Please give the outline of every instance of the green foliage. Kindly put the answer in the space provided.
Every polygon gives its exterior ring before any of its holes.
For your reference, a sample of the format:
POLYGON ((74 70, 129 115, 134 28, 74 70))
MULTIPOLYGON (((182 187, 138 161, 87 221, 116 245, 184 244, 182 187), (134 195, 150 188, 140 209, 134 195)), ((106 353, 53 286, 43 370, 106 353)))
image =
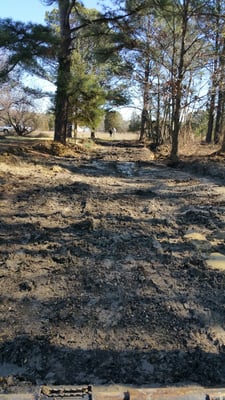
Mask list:
POLYGON ((129 125, 129 131, 134 132, 136 132, 140 130, 141 126, 141 118, 139 114, 136 114, 138 113, 134 111, 131 116, 130 122, 129 125))
POLYGON ((116 111, 107 111, 105 115, 105 131, 107 131, 107 132, 111 129, 116 129, 116 131, 123 131, 124 129, 125 123, 120 113, 116 111))
POLYGON ((22 67, 26 70, 39 76, 46 77, 48 74, 42 63, 42 59, 52 59, 56 56, 57 50, 57 39, 50 28, 39 24, 17 22, 10 19, 0 19, 0 49, 7 54, 6 62, 0 72, 0 80, 4 80, 8 79, 9 73, 17 67, 22 67))
MULTIPOLYGON (((99 62, 98 52, 105 46, 107 39, 106 33, 108 29, 108 24, 103 22, 97 24, 91 22, 102 18, 101 14, 96 9, 87 9, 82 6, 80 2, 76 2, 76 7, 73 8, 70 16, 72 52, 70 56, 71 58, 70 77, 66 80, 68 84, 69 108, 70 106, 69 118, 76 124, 86 124, 95 130, 104 113, 104 104, 107 108, 111 108, 115 105, 122 105, 127 104, 127 98, 125 95, 126 88, 124 84, 112 82, 115 76, 119 74, 119 67, 118 56, 109 62, 99 62), (82 29, 78 28, 82 25, 82 29)), ((59 31, 59 14, 58 10, 52 10, 47 16, 46 22, 57 32, 59 31)))
POLYGON ((71 77, 69 89, 69 99, 70 105, 71 119, 78 124, 84 124, 90 126, 92 130, 97 127, 102 118, 104 114, 103 106, 105 102, 106 96, 104 89, 101 86, 99 80, 99 76, 93 73, 86 74, 87 63, 82 58, 80 52, 74 52, 71 70, 71 77))

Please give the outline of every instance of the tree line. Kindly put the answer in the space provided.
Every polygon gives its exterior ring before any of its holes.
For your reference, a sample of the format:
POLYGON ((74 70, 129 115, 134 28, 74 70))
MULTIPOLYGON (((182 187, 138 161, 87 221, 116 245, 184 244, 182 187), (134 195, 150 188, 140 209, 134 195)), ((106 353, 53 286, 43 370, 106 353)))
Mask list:
POLYGON ((54 102, 55 129, 54 140, 66 144, 68 125, 82 123, 89 125, 94 131, 105 112, 126 104, 140 109, 140 140, 148 136, 157 145, 165 141, 171 141, 170 157, 174 162, 178 157, 179 140, 183 130, 189 130, 197 120, 196 116, 206 115, 205 134, 205 142, 221 142, 221 150, 225 151, 224 111, 225 105, 225 6, 223 0, 136 0, 114 1, 112 6, 101 11, 85 8, 80 0, 41 0, 47 5, 55 4, 56 8, 46 14, 46 25, 26 24, 8 19, 0 20, 0 49, 4 55, 0 68, 0 77, 2 84, 8 80, 12 83, 21 71, 27 71, 55 83, 56 91, 54 102))

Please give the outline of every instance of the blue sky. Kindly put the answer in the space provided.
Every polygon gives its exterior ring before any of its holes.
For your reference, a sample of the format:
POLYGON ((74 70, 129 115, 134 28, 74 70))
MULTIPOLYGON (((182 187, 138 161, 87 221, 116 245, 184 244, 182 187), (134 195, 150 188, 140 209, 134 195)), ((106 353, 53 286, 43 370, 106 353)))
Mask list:
MULTIPOLYGON (((31 22, 40 23, 44 23, 45 12, 51 9, 51 8, 42 4, 41 0, 0 0, 0 18, 11 18, 14 20, 26 22, 31 21, 31 22)), ((95 8, 100 9, 99 0, 83 0, 84 5, 89 8, 95 8)))

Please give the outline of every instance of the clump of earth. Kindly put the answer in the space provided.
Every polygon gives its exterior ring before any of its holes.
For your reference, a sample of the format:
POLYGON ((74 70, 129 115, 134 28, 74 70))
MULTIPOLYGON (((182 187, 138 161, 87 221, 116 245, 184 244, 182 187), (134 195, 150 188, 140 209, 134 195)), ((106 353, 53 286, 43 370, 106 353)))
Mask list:
POLYGON ((225 385, 225 191, 224 184, 225 172, 224 155, 208 157, 212 149, 204 147, 204 155, 181 156, 181 163, 170 169, 163 156, 153 154, 147 147, 135 142, 112 142, 110 146, 97 144, 88 152, 81 146, 68 153, 54 154, 42 144, 16 147, 5 140, 0 149, 0 255, 0 387, 25 381, 34 384, 101 384, 118 383, 139 385, 193 383, 204 385, 225 385))

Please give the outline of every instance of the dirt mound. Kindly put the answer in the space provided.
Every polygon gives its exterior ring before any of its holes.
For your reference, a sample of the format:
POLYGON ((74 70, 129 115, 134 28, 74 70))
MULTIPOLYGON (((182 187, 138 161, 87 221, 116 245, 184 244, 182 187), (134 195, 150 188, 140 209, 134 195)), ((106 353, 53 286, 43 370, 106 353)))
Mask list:
POLYGON ((33 150, 43 153, 46 153, 54 156, 65 157, 74 157, 79 152, 81 152, 82 147, 78 145, 68 145, 70 144, 65 145, 56 142, 52 142, 46 141, 48 142, 43 142, 35 144, 32 147, 33 150))
POLYGON ((50 141, 46 141, 40 140, 42 141, 35 140, 35 142, 31 141, 30 142, 25 140, 20 144, 13 142, 9 142, 5 140, 1 146, 0 151, 1 158, 3 161, 3 157, 7 157, 10 155, 12 155, 24 157, 31 153, 40 153, 40 155, 44 154, 61 157, 77 157, 79 153, 86 152, 88 151, 88 144, 87 146, 88 141, 83 141, 85 142, 77 144, 69 143, 65 145, 59 143, 50 141))

